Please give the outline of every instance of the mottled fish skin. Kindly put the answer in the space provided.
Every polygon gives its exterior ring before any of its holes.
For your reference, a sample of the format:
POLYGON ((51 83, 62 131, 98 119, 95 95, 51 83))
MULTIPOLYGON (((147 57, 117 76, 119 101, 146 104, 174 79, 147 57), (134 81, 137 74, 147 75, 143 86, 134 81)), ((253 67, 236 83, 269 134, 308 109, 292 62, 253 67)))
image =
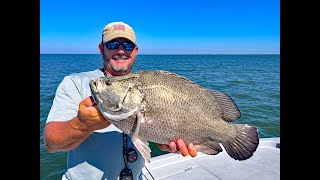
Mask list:
MULTIPOLYGON (((229 123, 240 118, 240 111, 232 99, 224 93, 207 89, 179 75, 164 71, 158 71, 142 71, 124 76, 116 77, 107 77, 99 78, 90 82, 92 94, 100 110, 110 122, 126 133, 143 142, 149 141, 162 144, 168 144, 170 140, 183 139, 187 144, 193 143, 198 151, 208 154, 216 154, 222 151, 220 144, 221 143, 231 157, 237 160, 244 160, 250 158, 256 150, 259 143, 258 130, 253 125, 245 124, 239 124, 229 123), (140 116, 137 118, 138 112, 140 116)), ((149 150, 136 147, 140 150, 146 152, 142 155, 149 160, 149 150)), ((136 143, 135 146, 142 146, 136 143)))

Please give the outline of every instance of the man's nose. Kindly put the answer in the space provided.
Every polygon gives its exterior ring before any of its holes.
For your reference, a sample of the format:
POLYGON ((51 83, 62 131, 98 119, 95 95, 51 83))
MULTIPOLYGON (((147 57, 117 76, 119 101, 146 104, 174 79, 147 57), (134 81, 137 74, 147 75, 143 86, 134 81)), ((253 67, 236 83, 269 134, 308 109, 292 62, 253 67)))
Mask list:
POLYGON ((118 53, 122 52, 120 53, 125 53, 125 49, 123 48, 122 44, 120 44, 118 49, 117 50, 118 53))

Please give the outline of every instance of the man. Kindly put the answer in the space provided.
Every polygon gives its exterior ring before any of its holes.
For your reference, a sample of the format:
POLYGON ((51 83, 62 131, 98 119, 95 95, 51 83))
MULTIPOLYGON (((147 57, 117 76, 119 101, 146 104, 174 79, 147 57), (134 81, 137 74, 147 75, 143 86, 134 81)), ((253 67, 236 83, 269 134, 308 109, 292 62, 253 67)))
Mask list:
MULTIPOLYGON (((134 146, 130 138, 123 135, 122 131, 117 128, 108 122, 98 110, 91 96, 89 85, 89 81, 96 78, 106 76, 119 76, 129 74, 135 61, 138 50, 135 33, 130 26, 122 22, 113 22, 104 27, 102 35, 102 41, 98 47, 103 59, 103 68, 87 72, 77 73, 66 76, 59 85, 49 113, 44 131, 44 142, 46 147, 49 152, 55 152, 68 151, 67 170, 61 179, 117 179, 122 176, 131 176, 135 179, 142 179, 142 169, 144 166, 145 160, 134 146), (129 162, 127 156, 134 154, 135 161, 129 162), (126 146, 126 154, 123 152, 126 146), (130 152, 127 151, 131 148, 130 152)), ((159 149, 182 154, 184 156, 196 156, 197 152, 192 144, 187 145, 180 139, 175 142, 170 142, 169 145, 158 144, 159 149)))

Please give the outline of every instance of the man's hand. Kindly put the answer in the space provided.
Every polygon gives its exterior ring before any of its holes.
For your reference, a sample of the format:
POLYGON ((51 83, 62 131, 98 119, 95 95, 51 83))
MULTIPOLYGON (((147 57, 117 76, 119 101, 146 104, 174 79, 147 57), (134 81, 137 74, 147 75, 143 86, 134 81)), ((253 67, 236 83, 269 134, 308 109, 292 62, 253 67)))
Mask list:
POLYGON ((178 139, 176 142, 172 141, 168 144, 170 145, 162 144, 157 144, 159 149, 163 151, 166 151, 174 153, 180 153, 185 157, 189 155, 192 157, 195 157, 197 155, 197 151, 191 142, 187 147, 185 143, 182 139, 178 139))
POLYGON ((46 147, 49 152, 59 152, 72 150, 81 144, 93 131, 104 128, 110 125, 110 122, 106 120, 97 108, 91 96, 87 98, 80 102, 78 110, 78 115, 72 119, 68 121, 53 121, 46 124, 44 131, 44 143, 46 147))
POLYGON ((90 96, 80 102, 77 116, 81 122, 85 125, 86 128, 94 130, 102 129, 110 125, 110 122, 106 120, 96 106, 96 105, 92 97, 90 96))

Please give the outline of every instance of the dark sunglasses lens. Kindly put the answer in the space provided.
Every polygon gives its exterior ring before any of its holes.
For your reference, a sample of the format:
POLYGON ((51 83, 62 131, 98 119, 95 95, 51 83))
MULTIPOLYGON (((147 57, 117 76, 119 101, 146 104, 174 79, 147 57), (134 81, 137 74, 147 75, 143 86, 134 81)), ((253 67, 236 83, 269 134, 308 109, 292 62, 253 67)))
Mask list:
POLYGON ((111 42, 107 42, 106 45, 108 49, 114 50, 119 48, 119 42, 115 41, 111 42))
POLYGON ((135 47, 135 44, 131 42, 122 42, 122 45, 124 49, 128 51, 132 51, 135 47))

